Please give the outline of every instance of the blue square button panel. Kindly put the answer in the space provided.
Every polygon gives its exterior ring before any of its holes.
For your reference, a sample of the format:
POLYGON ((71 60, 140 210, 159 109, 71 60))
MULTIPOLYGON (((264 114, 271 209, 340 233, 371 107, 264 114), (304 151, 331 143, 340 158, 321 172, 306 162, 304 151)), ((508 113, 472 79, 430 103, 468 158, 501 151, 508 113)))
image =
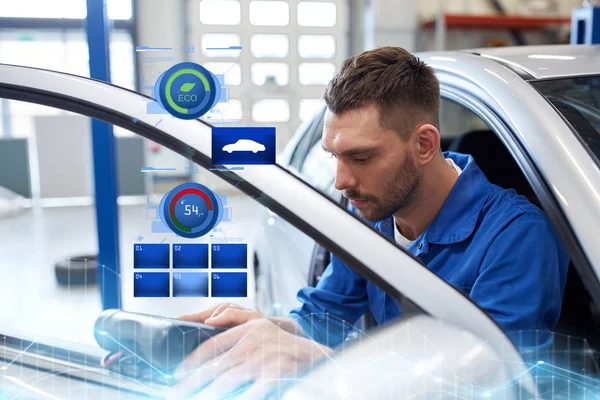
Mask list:
POLYGON ((173 274, 173 297, 209 297, 208 282, 208 272, 185 272, 179 273, 177 272, 173 274))
POLYGON ((138 244, 134 244, 134 268, 169 268, 170 264, 170 256, 169 252, 170 246, 169 244, 138 244))
POLYGON ((247 269, 247 244, 214 244, 211 246, 212 268, 234 268, 247 269))
POLYGON ((134 297, 170 297, 170 272, 136 272, 134 275, 134 297))
POLYGON ((173 244, 173 268, 208 268, 209 264, 209 255, 208 257, 209 248, 209 244, 191 244, 173 244))
POLYGON ((212 297, 247 297, 247 273, 243 272, 221 272, 217 273, 212 273, 212 297))
POLYGON ((275 164, 276 146, 276 129, 273 127, 212 127, 212 159, 213 165, 224 165, 267 164, 275 164))

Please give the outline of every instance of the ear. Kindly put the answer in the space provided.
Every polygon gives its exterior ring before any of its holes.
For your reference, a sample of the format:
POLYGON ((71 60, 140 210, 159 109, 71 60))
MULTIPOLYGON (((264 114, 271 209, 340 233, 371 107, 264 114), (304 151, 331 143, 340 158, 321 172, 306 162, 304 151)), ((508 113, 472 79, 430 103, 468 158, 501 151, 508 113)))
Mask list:
POLYGON ((417 152, 416 156, 420 166, 426 165, 440 152, 440 134, 436 127, 430 124, 424 124, 419 126, 418 126, 414 133, 414 136, 416 140, 417 152))

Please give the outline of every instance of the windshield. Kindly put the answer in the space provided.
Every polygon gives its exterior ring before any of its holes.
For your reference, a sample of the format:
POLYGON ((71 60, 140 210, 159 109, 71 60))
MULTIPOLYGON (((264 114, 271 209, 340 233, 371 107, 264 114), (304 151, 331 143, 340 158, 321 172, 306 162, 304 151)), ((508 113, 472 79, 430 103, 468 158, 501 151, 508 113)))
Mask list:
POLYGON ((571 126, 586 148, 591 154, 597 163, 600 163, 600 76, 587 76, 531 82, 558 110, 571 126))

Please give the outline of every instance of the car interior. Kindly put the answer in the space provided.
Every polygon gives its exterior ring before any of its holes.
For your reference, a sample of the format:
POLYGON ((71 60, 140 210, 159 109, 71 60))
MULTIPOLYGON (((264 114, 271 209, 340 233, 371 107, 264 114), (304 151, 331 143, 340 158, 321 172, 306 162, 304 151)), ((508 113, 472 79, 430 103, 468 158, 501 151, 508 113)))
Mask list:
MULTIPOLYGON (((541 208, 541 204, 534 191, 516 162, 510 153, 495 133, 491 129, 466 132, 451 143, 449 150, 472 155, 476 162, 490 182, 504 188, 509 188, 524 196, 532 203, 541 208)), ((557 357, 566 356, 567 348, 572 345, 574 341, 579 341, 575 345, 592 348, 595 354, 600 347, 600 339, 597 334, 600 327, 600 320, 594 311, 592 299, 575 267, 571 261, 569 266, 561 311, 561 315, 556 328, 553 352, 557 357)), ((584 363, 588 368, 593 367, 596 373, 600 372, 597 366, 598 357, 591 355, 589 359, 578 361, 584 363)))
MULTIPOLYGON (((600 350, 600 315, 595 309, 591 297, 572 262, 569 266, 560 319, 555 330, 555 336, 551 352, 553 359, 557 362, 567 363, 573 367, 578 365, 589 373, 600 374, 598 351, 600 350), (588 351, 573 351, 576 349, 588 351)), ((488 129, 476 129, 451 137, 442 137, 442 151, 448 150, 472 155, 490 182, 504 188, 511 189, 524 196, 532 203, 541 208, 541 204, 530 184, 513 157, 495 133, 488 129)), ((310 268, 308 285, 316 286, 330 260, 329 252, 318 244, 314 247, 310 268)), ((322 126, 322 112, 315 120, 312 127, 307 134, 310 138, 305 146, 308 150, 318 143, 322 126)), ((375 324, 371 316, 367 315, 360 322, 360 328, 368 328, 375 324)))

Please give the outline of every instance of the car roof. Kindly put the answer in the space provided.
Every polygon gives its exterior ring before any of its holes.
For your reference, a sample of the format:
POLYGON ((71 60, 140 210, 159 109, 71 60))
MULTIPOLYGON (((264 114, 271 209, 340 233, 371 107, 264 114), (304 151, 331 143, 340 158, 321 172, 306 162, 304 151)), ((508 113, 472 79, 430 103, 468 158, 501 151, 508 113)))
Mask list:
POLYGON ((480 55, 517 68, 538 79, 574 76, 600 74, 600 45, 547 45, 543 46, 529 46, 507 47, 484 48, 465 50, 466 52, 480 55))

